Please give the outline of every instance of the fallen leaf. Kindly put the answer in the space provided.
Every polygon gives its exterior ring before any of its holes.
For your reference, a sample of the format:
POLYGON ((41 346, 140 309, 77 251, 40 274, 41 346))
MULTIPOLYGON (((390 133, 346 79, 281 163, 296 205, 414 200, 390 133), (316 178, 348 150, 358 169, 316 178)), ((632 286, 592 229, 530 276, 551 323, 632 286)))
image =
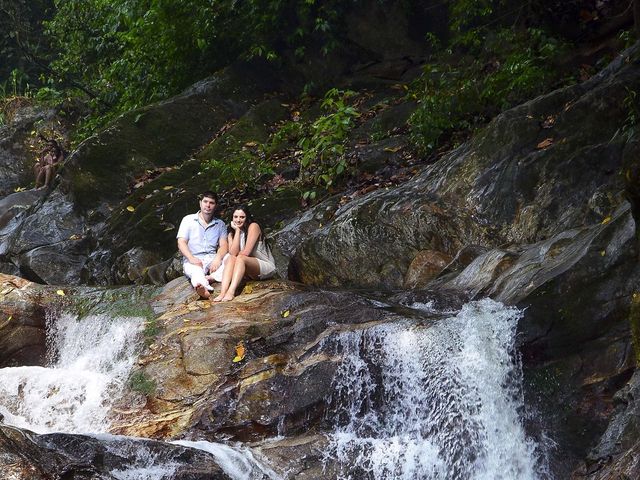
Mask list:
POLYGON ((282 312, 281 313, 282 318, 287 318, 290 314, 290 310, 287 309, 282 312))
POLYGON ((395 153, 402 149, 402 146, 397 146, 399 147, 388 147, 384 148, 384 151, 388 152, 395 153))
POLYGON ((26 190, 26 187, 16 187, 14 190, 14 192, 21 192, 26 190))
POLYGON ((257 144, 258 143, 254 141, 250 141, 243 144, 247 147, 255 147, 257 144))
POLYGON ((12 319, 12 315, 11 315, 7 318, 7 322, 11 321, 12 319))
POLYGON ((176 187, 169 185, 166 186, 165 187, 164 185, 163 190, 167 191, 165 190, 170 190, 176 187))
POLYGON ((82 236, 78 234, 74 234, 69 237, 69 240, 78 240, 82 238, 82 236))
POLYGON ((252 286, 248 285, 246 285, 243 290, 243 294, 248 294, 252 293, 253 289, 252 286))
POLYGON ((236 356, 234 357, 233 362, 236 363, 241 361, 245 358, 246 350, 242 342, 239 342, 235 347, 236 356))
POLYGON ((57 290, 56 293, 57 294, 61 296, 65 296, 65 292, 64 291, 60 289, 61 290, 57 290))
POLYGON ((604 250, 603 249, 600 253, 601 256, 605 256, 606 255, 606 251, 604 250))
POLYGON ((543 121, 542 126, 543 129, 548 129, 553 127, 555 123, 555 117, 551 115, 550 115, 543 121))
POLYGON ((603 225, 607 224, 611 221, 611 217, 609 216, 608 216, 602 220, 601 224, 603 225))
POLYGON ((132 206, 128 206, 127 205, 126 210, 130 212, 134 212, 135 210, 136 209, 132 206))
POLYGON ((545 149, 552 145, 553 143, 553 138, 547 138, 537 144, 537 148, 540 149, 545 149))

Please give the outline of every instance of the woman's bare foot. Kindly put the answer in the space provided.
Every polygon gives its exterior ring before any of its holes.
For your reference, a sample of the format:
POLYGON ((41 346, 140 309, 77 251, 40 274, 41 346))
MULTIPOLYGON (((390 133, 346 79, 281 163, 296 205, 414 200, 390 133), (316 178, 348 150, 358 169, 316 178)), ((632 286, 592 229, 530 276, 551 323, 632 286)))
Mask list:
POLYGON ((215 302, 221 302, 223 299, 223 295, 221 294, 217 296, 212 300, 215 302))
POLYGON ((203 299, 209 299, 210 297, 210 292, 202 285, 196 285, 195 289, 199 296, 203 299))
POLYGON ((234 299, 234 296, 228 293, 222 298, 221 302, 222 301, 230 301, 234 299))

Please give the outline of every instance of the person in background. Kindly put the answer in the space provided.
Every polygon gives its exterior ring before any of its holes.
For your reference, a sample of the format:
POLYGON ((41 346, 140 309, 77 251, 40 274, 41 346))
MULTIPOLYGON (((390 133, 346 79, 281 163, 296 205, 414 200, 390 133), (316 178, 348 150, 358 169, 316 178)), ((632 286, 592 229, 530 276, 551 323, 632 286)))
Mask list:
POLYGON ((220 295, 214 298, 215 302, 232 300, 239 285, 243 278, 258 279, 263 280, 271 277, 277 272, 273 256, 265 241, 263 233, 259 224, 255 222, 246 206, 237 206, 233 212, 232 220, 229 226, 228 241, 230 256, 223 272, 220 295))
POLYGON ((221 281, 225 265, 225 257, 230 259, 228 255, 227 230, 223 221, 213 216, 217 205, 217 195, 210 191, 206 191, 201 194, 199 202, 200 209, 197 213, 186 215, 182 220, 177 235, 177 245, 184 258, 183 265, 185 275, 190 279, 192 285, 201 298, 208 299, 213 288, 210 284, 210 280, 221 281))
POLYGON ((35 179, 35 188, 38 189, 48 187, 50 187, 55 176, 58 164, 64 160, 64 153, 62 149, 55 140, 49 140, 46 147, 34 167, 35 179))

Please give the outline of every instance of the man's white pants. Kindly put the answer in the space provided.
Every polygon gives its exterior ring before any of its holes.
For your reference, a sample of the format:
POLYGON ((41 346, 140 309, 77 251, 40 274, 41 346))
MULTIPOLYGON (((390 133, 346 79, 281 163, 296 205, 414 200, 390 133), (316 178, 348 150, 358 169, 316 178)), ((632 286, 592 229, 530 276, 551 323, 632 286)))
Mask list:
MULTIPOLYGON (((184 274, 190 279, 191 283, 194 288, 199 285, 202 285, 210 291, 213 291, 214 289, 206 278, 206 274, 210 274, 209 267, 215 257, 213 254, 201 257, 197 257, 202 261, 203 265, 201 266, 195 265, 188 262, 183 263, 184 274)), ((223 260, 217 270, 211 274, 214 280, 221 283, 225 262, 229 256, 228 252, 223 258, 223 260)))

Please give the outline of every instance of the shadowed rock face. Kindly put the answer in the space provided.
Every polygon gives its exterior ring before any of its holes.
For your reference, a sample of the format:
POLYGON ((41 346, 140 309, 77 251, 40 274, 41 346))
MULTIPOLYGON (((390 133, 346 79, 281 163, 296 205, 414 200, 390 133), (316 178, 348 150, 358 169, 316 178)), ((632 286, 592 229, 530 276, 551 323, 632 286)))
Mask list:
POLYGON ((46 355, 45 308, 37 299, 38 295, 38 288, 30 282, 10 275, 0 274, 0 368, 27 365, 44 365, 46 355))
POLYGON ((3 473, 3 478, 14 479, 47 480, 53 478, 80 480, 110 480, 118 478, 111 473, 117 470, 123 473, 130 469, 134 476, 137 468, 144 471, 145 466, 144 459, 154 457, 167 459, 165 473, 162 478, 181 480, 225 480, 230 478, 222 470, 211 455, 201 451, 160 442, 121 438, 101 439, 81 435, 57 434, 37 435, 27 431, 0 425, 0 467, 3 473))
MULTIPOLYGON (((336 210, 334 219, 309 234, 296 250, 292 263, 294 278, 313 285, 348 286, 371 288, 402 288, 410 264, 426 249, 454 257, 462 247, 473 244, 495 247, 499 245, 534 243, 566 230, 600 222, 612 213, 634 189, 625 187, 625 173, 636 171, 627 137, 619 134, 627 121, 627 112, 623 104, 627 89, 634 90, 640 86, 640 68, 633 62, 638 54, 635 48, 599 75, 582 84, 560 90, 531 101, 502 114, 469 142, 447 155, 405 184, 394 189, 375 192, 336 210)), ((320 212, 326 206, 320 205, 315 209, 320 212)), ((295 238, 293 231, 287 237, 295 238)))
MULTIPOLYGON (((50 121, 54 118, 54 111, 38 109, 26 105, 18 108, 17 115, 9 125, 0 127, 0 198, 8 195, 13 192, 16 187, 24 187, 34 181, 32 168, 35 162, 33 157, 34 153, 27 148, 27 140, 30 136, 36 122, 40 123, 50 121)), ((19 97, 14 100, 20 102, 19 97)))

